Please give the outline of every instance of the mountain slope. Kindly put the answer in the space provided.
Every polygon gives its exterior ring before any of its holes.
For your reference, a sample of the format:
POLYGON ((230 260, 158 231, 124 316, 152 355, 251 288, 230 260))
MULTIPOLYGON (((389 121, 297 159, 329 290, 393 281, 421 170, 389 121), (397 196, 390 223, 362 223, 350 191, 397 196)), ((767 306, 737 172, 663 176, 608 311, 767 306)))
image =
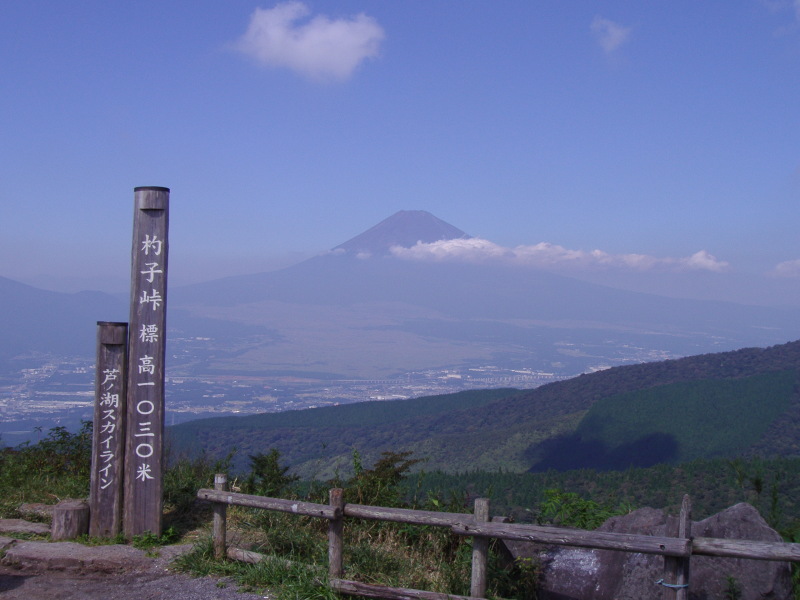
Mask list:
POLYGON ((667 462, 674 463, 736 455, 763 439, 770 426, 790 409, 798 382, 798 370, 762 373, 747 378, 703 380, 669 384, 604 398, 595 403, 581 420, 574 432, 553 438, 529 450, 533 471, 566 470, 585 468, 616 470, 667 462))
MULTIPOLYGON (((764 349, 755 348, 610 369, 527 391, 474 392, 470 395, 353 405, 244 418, 235 417, 196 421, 170 428, 177 447, 197 447, 222 455, 234 446, 242 450, 239 466, 244 467, 246 454, 278 448, 289 463, 304 475, 332 475, 335 469, 347 465, 354 447, 369 461, 385 450, 411 450, 428 461, 424 468, 449 471, 502 468, 521 471, 537 467, 564 440, 602 430, 607 434, 583 440, 602 444, 601 450, 615 449, 614 463, 593 464, 591 452, 569 464, 569 468, 594 467, 609 468, 627 465, 652 443, 657 444, 680 429, 692 433, 691 444, 677 438, 673 454, 654 454, 651 463, 709 456, 731 456, 745 453, 800 455, 800 419, 794 417, 800 410, 800 341, 764 349), (635 435, 643 421, 636 418, 636 407, 649 407, 656 415, 674 415, 675 395, 699 398, 690 418, 680 419, 686 411, 677 413, 677 422, 659 429, 659 421, 651 419, 644 437, 635 435), (716 427, 729 432, 723 441, 702 451, 703 431, 716 427), (733 422, 750 429, 744 436, 731 429, 733 422), (759 426, 745 416, 760 411, 759 426)), ((558 463, 541 466, 559 468, 558 463)))
POLYGON ((0 276, 0 341, 0 362, 31 351, 60 354, 93 356, 95 351, 96 321, 127 321, 127 306, 114 296, 98 292, 82 292, 74 294, 67 294, 38 289, 0 276))
POLYGON ((331 252, 338 253, 343 251, 354 255, 364 257, 372 255, 389 255, 391 247, 398 246, 406 248, 414 246, 417 242, 430 243, 439 241, 466 238, 470 237, 466 233, 425 211, 400 211, 348 241, 335 247, 331 252))

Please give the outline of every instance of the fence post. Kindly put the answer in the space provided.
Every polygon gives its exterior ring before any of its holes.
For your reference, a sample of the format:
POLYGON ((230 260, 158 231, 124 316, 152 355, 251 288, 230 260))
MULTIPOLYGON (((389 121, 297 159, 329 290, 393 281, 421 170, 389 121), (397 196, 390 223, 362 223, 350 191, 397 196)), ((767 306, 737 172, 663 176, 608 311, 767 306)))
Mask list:
MULTIPOLYGON (((472 575, 470 596, 478 598, 485 598, 487 585, 487 563, 489 539, 484 537, 473 536, 472 575)), ((474 504, 474 517, 476 524, 484 523, 489 521, 489 500, 485 498, 477 498, 474 504)))
MULTIPOLYGON (((688 600, 689 592, 690 556, 684 557, 673 557, 665 556, 664 579, 665 583, 673 587, 666 587, 662 596, 664 600, 688 600)), ((665 536, 674 535, 679 538, 687 539, 691 537, 692 520, 690 495, 684 495, 677 524, 670 532, 669 521, 665 536)))
MULTIPOLYGON (((214 554, 216 559, 222 559, 226 557, 226 504, 221 502, 217 502, 213 504, 213 538, 214 554)), ((218 491, 226 491, 227 485, 227 474, 215 474, 214 489, 218 491)))
POLYGON ((329 521, 328 535, 329 547, 328 551, 329 557, 329 579, 340 579, 343 575, 343 538, 344 510, 343 489, 339 488, 329 489, 329 504, 334 510, 338 509, 339 516, 329 521))

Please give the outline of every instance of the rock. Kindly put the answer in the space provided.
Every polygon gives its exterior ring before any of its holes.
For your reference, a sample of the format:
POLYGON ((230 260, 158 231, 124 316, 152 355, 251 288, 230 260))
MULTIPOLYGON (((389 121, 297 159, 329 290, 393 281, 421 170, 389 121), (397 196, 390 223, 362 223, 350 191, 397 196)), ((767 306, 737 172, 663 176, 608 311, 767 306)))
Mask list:
POLYGON ((151 562, 143 551, 126 545, 85 546, 74 542, 64 542, 54 543, 21 541, 7 550, 2 560, 3 564, 22 569, 41 570, 63 570, 112 572, 147 567, 151 562))
POLYGON ((49 521, 52 517, 53 511, 55 505, 50 505, 42 503, 22 503, 17 510, 22 516, 27 518, 36 517, 44 519, 49 521))
POLYGON ((17 540, 13 538, 2 536, 0 536, 0 552, 7 550, 9 548, 15 544, 17 540))
MULTIPOLYGON (((692 559, 690 581, 705 581, 704 589, 709 598, 725 597, 728 576, 734 577, 741 588, 741 599, 783 599, 792 597, 791 586, 791 563, 771 561, 761 561, 715 557, 697 557, 692 559)), ((768 526, 755 508, 748 504, 741 503, 699 522, 693 524, 692 533, 694 537, 706 537, 783 542, 780 535, 768 526)))
POLYGON ((20 519, 0 519, 0 533, 21 533, 47 535, 50 533, 50 526, 43 523, 34 523, 20 519))
MULTIPOLYGON (((554 546, 543 550, 542 545, 506 542, 515 557, 539 557, 543 567, 542 588, 538 597, 542 600, 640 600, 644 598, 660 598, 663 588, 655 583, 664 577, 664 560, 663 556, 554 546)), ((729 577, 734 577, 741 591, 741 600, 783 600, 791 597, 791 571, 789 563, 782 562, 696 556, 691 558, 689 600, 703 600, 725 597, 729 577)), ((752 505, 741 503, 692 525, 692 536, 766 541, 782 541, 780 535, 767 525, 752 505)), ((665 536, 667 516, 660 510, 644 508, 623 516, 614 517, 605 522, 597 531, 665 536)))

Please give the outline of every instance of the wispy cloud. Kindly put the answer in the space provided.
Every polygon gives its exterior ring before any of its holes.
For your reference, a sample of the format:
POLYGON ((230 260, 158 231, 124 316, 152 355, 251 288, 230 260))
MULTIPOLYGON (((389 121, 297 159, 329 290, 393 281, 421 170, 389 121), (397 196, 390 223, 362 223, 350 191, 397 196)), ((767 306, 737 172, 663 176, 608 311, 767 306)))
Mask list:
POLYGON ((788 12, 793 13, 793 23, 779 27, 775 33, 779 36, 790 34, 796 32, 800 23, 800 0, 761 0, 761 2, 771 13, 782 15, 788 12))
POLYGON ((596 15, 591 24, 591 30, 600 46, 606 54, 610 54, 614 52, 629 39, 632 28, 623 26, 620 24, 605 18, 596 15))
POLYGON ((800 278, 800 259, 781 262, 771 270, 769 274, 776 277, 787 278, 800 278))
POLYGON ((793 11, 797 20, 800 21, 800 0, 761 0, 763 5, 769 10, 774 13, 779 13, 788 10, 793 11))
POLYGON ((704 249, 684 258, 658 257, 641 254, 612 254, 599 250, 588 251, 567 249, 561 246, 545 242, 508 248, 480 238, 470 238, 440 241, 432 243, 419 243, 409 248, 397 246, 390 249, 393 255, 403 259, 425 261, 443 261, 481 263, 493 262, 562 270, 567 269, 583 270, 587 269, 610 268, 645 271, 657 270, 676 271, 706 271, 719 272, 727 270, 729 263, 718 259, 704 249))
POLYGON ((252 15, 246 32, 233 44, 236 49, 267 67, 288 68, 313 81, 342 81, 348 79, 363 61, 377 56, 385 34, 381 26, 371 17, 361 14, 348 18, 332 19, 323 15, 312 16, 309 20, 310 10, 303 2, 291 1, 278 4, 273 8, 267 9, 257 8, 252 15))

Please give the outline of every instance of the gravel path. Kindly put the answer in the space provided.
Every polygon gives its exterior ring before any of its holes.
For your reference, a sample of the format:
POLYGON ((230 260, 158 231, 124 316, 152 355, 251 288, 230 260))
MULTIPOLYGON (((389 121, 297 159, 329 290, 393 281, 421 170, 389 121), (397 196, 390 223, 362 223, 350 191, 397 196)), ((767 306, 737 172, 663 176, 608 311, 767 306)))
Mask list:
MULTIPOLYGON (((97 600, 251 600, 269 598, 269 596, 238 592, 236 584, 229 580, 210 577, 194 578, 184 574, 169 571, 168 566, 175 556, 185 549, 180 547, 165 547, 160 558, 150 559, 128 568, 124 566, 110 573, 98 571, 88 568, 43 569, 28 565, 9 565, 5 559, 0 566, 0 596, 4 600, 76 600, 80 599, 97 600)), ((58 544, 43 543, 49 550, 58 544)), ((98 547, 98 552, 102 552, 102 547, 98 547)))
POLYGON ((270 598, 266 596, 238 592, 236 586, 210 577, 194 578, 181 574, 173 574, 165 572, 124 572, 120 574, 82 573, 63 571, 47 571, 37 573, 0 566, 0 596, 5 600, 85 600, 249 600, 270 598))

